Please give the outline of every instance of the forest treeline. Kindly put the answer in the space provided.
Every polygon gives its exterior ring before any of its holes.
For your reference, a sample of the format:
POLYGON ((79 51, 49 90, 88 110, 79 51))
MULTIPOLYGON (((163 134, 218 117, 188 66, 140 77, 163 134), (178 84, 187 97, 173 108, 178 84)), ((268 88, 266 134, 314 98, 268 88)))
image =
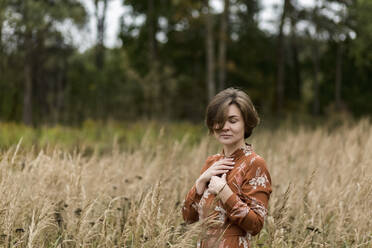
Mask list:
POLYGON ((111 0, 92 0, 97 33, 95 45, 82 52, 62 30, 73 27, 80 30, 88 23, 90 17, 82 2, 77 0, 0 0, 0 121, 13 121, 33 125, 49 123, 78 124, 87 119, 100 120, 114 119, 119 120, 149 119, 202 121, 207 102, 215 93, 227 87, 234 86, 242 88, 249 94, 261 113, 281 115, 294 113, 324 116, 334 112, 342 111, 358 116, 366 115, 372 112, 372 24, 372 0, 315 0, 313 5, 303 6, 296 0, 281 0, 276 9, 279 14, 273 25, 276 30, 266 31, 260 28, 261 1, 223 0, 223 11, 216 11, 208 0, 199 1, 189 0, 122 0, 126 10, 120 21, 120 31, 118 35, 121 45, 114 48, 107 48, 104 39, 107 28, 107 10, 111 0))

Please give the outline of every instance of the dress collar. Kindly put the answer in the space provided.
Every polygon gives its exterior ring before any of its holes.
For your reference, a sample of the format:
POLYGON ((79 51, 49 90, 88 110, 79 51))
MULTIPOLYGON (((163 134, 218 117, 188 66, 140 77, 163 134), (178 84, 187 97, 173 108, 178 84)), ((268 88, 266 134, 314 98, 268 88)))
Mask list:
POLYGON ((225 156, 225 154, 223 148, 221 153, 223 157, 230 158, 230 157, 236 159, 244 155, 247 156, 249 156, 253 150, 252 145, 245 142, 244 146, 236 149, 230 156, 225 156))

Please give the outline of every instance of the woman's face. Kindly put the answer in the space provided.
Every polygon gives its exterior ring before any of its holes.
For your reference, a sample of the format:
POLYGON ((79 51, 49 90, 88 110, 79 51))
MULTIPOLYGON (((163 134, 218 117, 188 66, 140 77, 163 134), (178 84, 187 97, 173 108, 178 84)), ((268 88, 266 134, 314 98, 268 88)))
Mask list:
POLYGON ((240 110, 237 106, 236 104, 233 104, 229 105, 227 113, 228 117, 225 123, 224 124, 223 129, 218 132, 214 130, 214 135, 215 137, 221 144, 226 145, 230 145, 235 144, 244 140, 244 121, 240 110))

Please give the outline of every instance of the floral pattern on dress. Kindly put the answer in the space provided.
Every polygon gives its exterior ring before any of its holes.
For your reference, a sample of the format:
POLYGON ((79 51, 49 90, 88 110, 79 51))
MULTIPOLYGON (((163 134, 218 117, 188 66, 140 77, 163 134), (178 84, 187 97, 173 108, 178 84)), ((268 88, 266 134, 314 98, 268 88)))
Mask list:
POLYGON ((246 204, 241 201, 237 201, 233 207, 232 208, 231 215, 235 217, 236 218, 243 218, 249 214, 250 209, 246 204))
POLYGON ((218 218, 221 222, 225 222, 226 212, 226 211, 223 207, 219 206, 216 206, 215 209, 218 213, 218 218))
POLYGON ((244 161, 238 166, 237 167, 237 173, 240 173, 244 171, 246 167, 246 163, 244 161))
POLYGON ((246 237, 247 236, 239 236, 239 246, 242 245, 243 245, 243 248, 249 248, 249 242, 246 237))
POLYGON ((268 211, 264 204, 262 203, 254 197, 248 197, 243 195, 242 198, 250 207, 250 209, 254 211, 254 212, 258 214, 263 218, 265 219, 268 213, 268 211))
POLYGON ((196 203, 194 203, 190 206, 195 210, 198 211, 198 207, 196 203))
POLYGON ((240 194, 241 192, 241 186, 244 179, 244 175, 243 174, 245 170, 246 164, 247 163, 243 162, 235 169, 237 170, 235 176, 234 174, 235 183, 233 180, 232 184, 236 184, 234 185, 239 192, 240 194))
POLYGON ((250 150, 245 152, 245 156, 250 156, 252 153, 252 151, 250 150))
POLYGON ((247 157, 251 155, 252 153, 252 149, 251 145, 247 145, 247 143, 243 148, 244 155, 247 157))
POLYGON ((261 203, 254 198, 252 198, 251 205, 251 209, 258 214, 263 218, 265 219, 267 215, 268 211, 266 207, 261 203))
MULTIPOLYGON (((232 184, 230 185, 234 186, 237 192, 237 194, 242 194, 241 188, 240 184, 241 186, 241 182, 239 185, 235 182, 234 181, 230 183, 232 184)), ((236 178, 234 179, 238 181, 238 179, 236 178)))
POLYGON ((251 166, 253 163, 259 156, 254 156, 256 157, 253 157, 250 161, 249 165, 251 166))
POLYGON ((261 168, 258 168, 256 171, 256 176, 249 181, 249 184, 253 186, 253 189, 256 189, 258 185, 259 186, 266 188, 266 184, 270 182, 269 181, 265 173, 261 173, 261 168))
POLYGON ((204 219, 205 218, 204 213, 204 211, 206 200, 209 196, 211 194, 209 190, 207 189, 205 190, 204 191, 202 197, 198 205, 198 206, 197 210, 199 214, 199 218, 202 219, 204 219))

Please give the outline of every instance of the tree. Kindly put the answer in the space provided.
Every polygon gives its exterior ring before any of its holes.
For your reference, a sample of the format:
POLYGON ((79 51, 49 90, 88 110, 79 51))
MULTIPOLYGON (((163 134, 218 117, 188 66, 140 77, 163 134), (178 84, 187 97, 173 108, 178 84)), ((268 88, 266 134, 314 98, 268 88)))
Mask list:
POLYGON ((280 113, 283 109, 284 94, 285 70, 285 53, 284 36, 285 38, 284 31, 284 26, 287 15, 290 5, 290 0, 284 0, 282 13, 281 16, 279 24, 278 32, 277 45, 277 66, 276 99, 276 109, 277 113, 280 113))
MULTIPOLYGON (((348 9, 352 2, 347 0, 341 1, 328 0, 323 2, 317 1, 316 6, 312 11, 311 18, 316 30, 316 40, 325 40, 336 45, 335 60, 333 64, 335 65, 334 82, 334 106, 336 111, 340 111, 344 104, 342 98, 342 86, 343 70, 342 66, 343 62, 343 58, 344 42, 348 36, 350 31, 349 24, 348 9), (331 14, 324 14, 324 10, 328 11, 325 13, 333 13, 331 14), (337 6, 335 11, 335 5, 337 6)), ((319 56, 314 50, 313 56, 319 56)), ((316 62, 316 66, 319 72, 319 64, 316 62)), ((319 113, 319 107, 315 107, 317 113, 319 113)), ((315 106, 318 104, 319 100, 315 100, 315 106)), ((314 60, 318 62, 319 58, 314 60)), ((315 81, 317 85, 319 83, 315 81)), ((319 94, 316 94, 317 97, 319 94)))
POLYGON ((104 65, 105 48, 104 41, 105 32, 106 28, 105 24, 106 16, 107 12, 108 0, 94 0, 95 12, 95 16, 97 24, 97 31, 96 52, 96 65, 98 70, 102 70, 102 68, 104 65))
POLYGON ((209 4, 209 0, 204 0, 205 20, 205 24, 206 34, 205 38, 206 56, 206 65, 207 71, 206 76, 207 92, 207 96, 209 102, 212 98, 213 98, 216 93, 215 76, 214 78, 215 68, 214 43, 213 30, 213 16, 212 16, 209 4))
MULTIPOLYGON (((348 37, 350 30, 348 23, 349 20, 347 8, 353 3, 347 0, 343 2, 335 2, 342 8, 334 13, 339 19, 339 21, 332 20, 331 25, 329 32, 332 40, 336 42, 337 46, 336 56, 335 83, 335 92, 334 96, 335 102, 335 107, 336 111, 340 111, 343 107, 342 93, 343 70, 342 66, 343 62, 344 40, 348 37)), ((329 2, 334 3, 334 0, 329 2)))
POLYGON ((219 91, 223 90, 225 88, 226 72, 226 48, 228 41, 229 37, 228 28, 229 16, 230 0, 224 0, 224 9, 223 13, 221 17, 221 21, 219 39, 219 51, 218 62, 219 82, 218 86, 219 91))
MULTIPOLYGON (((14 28, 15 38, 18 42, 17 47, 22 53, 24 63, 23 68, 23 111, 22 120, 27 125, 33 124, 33 97, 35 94, 35 85, 38 81, 37 72, 42 70, 40 62, 42 54, 48 56, 46 51, 48 42, 52 44, 61 37, 58 28, 64 21, 69 20, 76 24, 81 25, 85 23, 85 18, 86 14, 85 10, 79 1, 75 0, 59 1, 50 2, 31 0, 12 0, 7 6, 7 11, 9 11, 11 17, 8 21, 14 28)), ((45 95, 48 92, 40 92, 45 95)))
POLYGON ((297 27, 298 21, 302 19, 302 15, 303 15, 302 11, 299 11, 295 5, 294 1, 292 1, 291 4, 291 9, 289 17, 290 21, 290 40, 291 58, 293 66, 293 70, 295 85, 295 100, 297 101, 301 101, 302 99, 302 84, 301 69, 301 65, 299 59, 299 47, 297 33, 297 27))
POLYGON ((350 21, 349 22, 349 27, 352 29, 353 33, 356 37, 352 40, 351 47, 351 55, 356 61, 356 65, 358 68, 367 67, 372 65, 372 53, 370 52, 372 49, 372 42, 371 44, 372 36, 372 18, 371 14, 372 8, 372 2, 368 0, 356 0, 351 3, 348 8, 350 21))

